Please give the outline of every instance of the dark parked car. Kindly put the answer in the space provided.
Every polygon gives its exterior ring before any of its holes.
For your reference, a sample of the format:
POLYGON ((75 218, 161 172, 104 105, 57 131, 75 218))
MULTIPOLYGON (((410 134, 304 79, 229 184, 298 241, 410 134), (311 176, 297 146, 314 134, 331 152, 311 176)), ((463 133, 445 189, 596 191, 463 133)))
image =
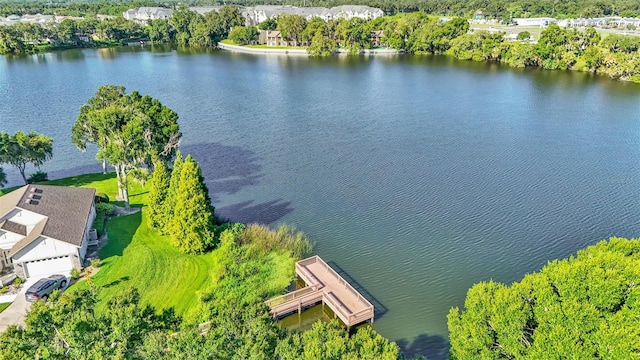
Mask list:
POLYGON ((59 275, 55 274, 57 275, 52 275, 46 278, 41 279, 30 287, 25 293, 25 297, 27 301, 32 302, 36 301, 40 299, 46 300, 53 291, 59 289, 64 289, 67 283, 67 278, 63 275, 59 275))

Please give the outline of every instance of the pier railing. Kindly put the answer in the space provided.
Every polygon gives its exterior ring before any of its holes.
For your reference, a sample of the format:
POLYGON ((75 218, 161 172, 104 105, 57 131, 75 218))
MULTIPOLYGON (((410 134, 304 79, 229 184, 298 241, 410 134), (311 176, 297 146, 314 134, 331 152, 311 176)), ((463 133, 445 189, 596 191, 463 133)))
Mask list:
POLYGON ((350 292, 355 296, 356 296, 359 301, 367 307, 373 308, 373 305, 356 290, 346 281, 332 268, 322 259, 316 255, 312 257, 301 261, 299 263, 305 261, 305 265, 311 264, 316 262, 322 265, 332 276, 336 278, 338 284, 342 285, 350 292))
POLYGON ((270 309, 273 316, 280 316, 291 312, 300 311, 306 307, 321 301, 332 309, 336 316, 340 318, 348 327, 367 320, 373 321, 374 315, 374 306, 356 290, 323 260, 318 255, 298 261, 295 266, 297 274, 308 286, 266 301, 265 303, 270 309))

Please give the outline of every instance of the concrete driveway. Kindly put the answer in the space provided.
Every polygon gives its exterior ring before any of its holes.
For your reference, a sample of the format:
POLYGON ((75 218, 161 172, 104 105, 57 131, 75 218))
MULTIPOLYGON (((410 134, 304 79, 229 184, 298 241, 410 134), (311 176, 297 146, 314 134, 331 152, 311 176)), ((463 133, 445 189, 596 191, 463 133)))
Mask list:
POLYGON ((4 332, 8 327, 12 325, 16 325, 24 328, 25 324, 24 320, 27 313, 30 308, 32 303, 27 302, 23 294, 19 294, 16 298, 13 303, 2 312, 0 314, 0 332, 4 332))
MULTIPOLYGON (((32 303, 26 301, 24 294, 28 288, 40 279, 40 276, 35 278, 31 278, 26 281, 20 292, 10 306, 0 313, 0 333, 4 332, 10 325, 16 325, 19 327, 25 327, 25 323, 24 321, 27 313, 31 307, 32 303)), ((67 276, 67 287, 70 282, 70 276, 67 272, 62 274, 67 276)))

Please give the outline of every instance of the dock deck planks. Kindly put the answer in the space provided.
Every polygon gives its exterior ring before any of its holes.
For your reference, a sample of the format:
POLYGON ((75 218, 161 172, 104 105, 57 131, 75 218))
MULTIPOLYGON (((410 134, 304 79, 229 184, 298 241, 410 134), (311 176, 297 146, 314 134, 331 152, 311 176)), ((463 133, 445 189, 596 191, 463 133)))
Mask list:
POLYGON ((265 302, 270 308, 271 314, 276 317, 297 311, 301 311, 304 307, 312 305, 321 301, 332 309, 336 315, 349 327, 368 320, 374 321, 374 306, 367 300, 323 260, 318 255, 298 261, 296 265, 296 272, 301 279, 305 281, 306 287, 295 291, 269 300, 265 302))

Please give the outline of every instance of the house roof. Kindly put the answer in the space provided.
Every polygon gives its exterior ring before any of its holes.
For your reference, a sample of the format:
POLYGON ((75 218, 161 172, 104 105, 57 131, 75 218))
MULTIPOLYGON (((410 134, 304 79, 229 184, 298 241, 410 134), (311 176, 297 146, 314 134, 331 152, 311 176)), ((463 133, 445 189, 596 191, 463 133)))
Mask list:
POLYGON ((47 223, 47 219, 43 219, 36 224, 32 230, 27 236, 16 243, 11 249, 7 256, 11 257, 21 250, 30 244, 42 235, 42 231, 47 223))
MULTIPOLYGON (((95 189, 44 185, 26 185, 0 198, 0 218, 5 216, 11 211, 16 208, 27 210, 48 217, 33 228, 26 237, 17 243, 11 250, 12 255, 41 235, 63 241, 79 247, 84 237, 85 228, 90 215, 95 194, 95 189)), ((2 226, 8 225, 6 220, 2 226)))
POLYGON ((3 220, 5 221, 0 222, 0 228, 4 230, 12 232, 20 235, 25 236, 27 235, 27 229, 25 225, 20 224, 13 222, 9 220, 3 220))

